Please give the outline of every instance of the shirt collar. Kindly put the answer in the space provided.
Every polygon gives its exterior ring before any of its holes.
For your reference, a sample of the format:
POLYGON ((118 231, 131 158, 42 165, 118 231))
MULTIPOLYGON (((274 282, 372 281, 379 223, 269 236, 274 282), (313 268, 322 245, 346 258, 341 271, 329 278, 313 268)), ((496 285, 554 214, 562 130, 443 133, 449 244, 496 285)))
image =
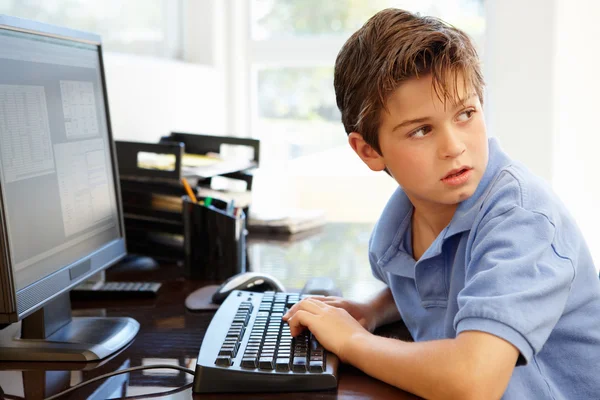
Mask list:
POLYGON ((374 229, 371 239, 370 250, 376 257, 378 265, 383 266, 396 254, 404 238, 404 234, 410 225, 413 207, 410 201, 402 189, 398 187, 391 197, 384 209, 374 229))
MULTIPOLYGON (((402 191, 398 191, 394 194, 397 196, 396 203, 395 216, 403 216, 396 226, 394 230, 382 230, 381 233, 386 232, 396 232, 392 240, 391 244, 386 243, 384 246, 380 247, 380 252, 375 254, 381 255, 377 260, 378 266, 385 270, 394 274, 403 276, 414 279, 415 277, 415 261, 412 255, 411 246, 411 223, 413 207, 405 193, 402 191)), ((393 218, 387 218, 386 222, 390 223, 393 218)))
POLYGON ((493 181, 497 176, 499 171, 511 163, 510 159, 502 150, 498 142, 495 138, 489 138, 488 141, 489 154, 486 169, 479 184, 473 195, 459 204, 451 221, 445 230, 444 239, 459 233, 470 230, 481 207, 486 194, 489 190, 493 181))

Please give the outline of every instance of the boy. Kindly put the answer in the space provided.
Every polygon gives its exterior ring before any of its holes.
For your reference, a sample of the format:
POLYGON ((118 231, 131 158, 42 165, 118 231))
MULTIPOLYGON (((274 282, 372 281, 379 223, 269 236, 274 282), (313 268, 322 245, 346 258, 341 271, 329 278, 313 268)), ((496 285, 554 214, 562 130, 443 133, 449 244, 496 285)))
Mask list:
POLYGON ((483 83, 476 51, 466 34, 436 19, 417 16, 401 10, 387 9, 374 16, 345 43, 336 60, 334 85, 338 105, 351 147, 371 170, 388 172, 399 184, 374 229, 368 250, 373 274, 388 287, 365 304, 334 298, 311 298, 296 304, 284 317, 295 336, 306 326, 328 350, 371 376, 428 399, 600 399, 600 280, 580 231, 554 194, 524 167, 508 158, 494 139, 487 139, 482 107, 483 83), (370 334, 377 326, 402 319, 416 342, 409 343, 370 334))

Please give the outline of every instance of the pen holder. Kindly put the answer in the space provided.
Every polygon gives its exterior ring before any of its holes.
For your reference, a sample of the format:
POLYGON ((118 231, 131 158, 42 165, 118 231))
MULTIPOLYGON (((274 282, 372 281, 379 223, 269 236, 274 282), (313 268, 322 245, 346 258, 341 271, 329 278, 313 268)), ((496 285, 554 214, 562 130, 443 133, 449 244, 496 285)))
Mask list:
POLYGON ((185 274, 187 278, 205 280, 224 280, 236 274, 246 271, 245 230, 246 217, 243 212, 237 217, 227 211, 227 202, 212 198, 211 206, 207 206, 192 202, 187 195, 182 197, 183 207, 182 211, 184 231, 185 274))

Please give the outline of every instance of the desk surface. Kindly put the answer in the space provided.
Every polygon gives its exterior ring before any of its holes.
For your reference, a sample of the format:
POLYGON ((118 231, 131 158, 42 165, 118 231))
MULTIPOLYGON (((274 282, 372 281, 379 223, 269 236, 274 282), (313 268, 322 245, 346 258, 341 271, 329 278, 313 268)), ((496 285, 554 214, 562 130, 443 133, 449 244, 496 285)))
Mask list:
MULTIPOLYGON (((163 281, 163 285, 156 299, 73 303, 74 315, 130 316, 139 321, 141 328, 135 340, 123 351, 109 360, 88 370, 81 370, 81 366, 73 366, 72 372, 60 364, 25 366, 0 362, 0 386, 10 398, 40 399, 75 384, 117 369, 146 364, 174 364, 194 369, 196 356, 213 313, 208 311, 193 313, 185 310, 184 302, 187 295, 198 288, 213 282, 191 281, 183 279, 183 267, 175 265, 166 265, 149 272, 107 272, 107 280, 163 281)), ((252 269, 270 273, 278 278, 289 288, 301 288, 309 276, 331 276, 348 297, 356 298, 382 286, 371 275, 367 257, 367 245, 371 226, 364 224, 330 224, 321 230, 304 237, 297 237, 292 240, 277 240, 255 237, 249 239, 249 256, 252 269)), ((188 399, 192 397, 191 386, 193 376, 174 370, 152 370, 121 375, 106 381, 92 384, 63 399, 119 398, 123 394, 130 396, 148 395, 163 391, 171 392, 153 399, 188 399)), ((348 365, 341 365, 338 390, 329 392, 280 394, 201 395, 193 398, 222 398, 259 399, 283 397, 297 399, 392 399, 412 399, 416 397, 374 379, 348 365)), ((407 339, 409 335, 400 323, 386 328, 380 334, 407 339)))

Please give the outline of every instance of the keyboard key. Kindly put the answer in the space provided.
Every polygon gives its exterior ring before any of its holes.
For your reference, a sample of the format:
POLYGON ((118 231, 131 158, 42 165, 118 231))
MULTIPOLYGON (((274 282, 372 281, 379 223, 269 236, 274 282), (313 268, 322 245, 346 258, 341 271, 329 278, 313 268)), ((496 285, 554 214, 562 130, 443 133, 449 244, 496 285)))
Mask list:
POLYGON ((294 297, 290 296, 287 301, 286 303, 286 307, 290 308, 294 305, 300 301, 299 297, 294 297))
POLYGON ((294 356, 293 361, 293 368, 292 366, 293 371, 298 372, 306 372, 306 357, 302 357, 294 356))
POLYGON ((235 357, 234 352, 235 354, 235 348, 233 347, 228 347, 224 348, 221 348, 219 352, 219 356, 226 356, 235 357))
POLYGON ((323 372, 324 370, 324 364, 322 360, 320 361, 316 361, 311 360, 309 366, 309 371, 312 372, 323 372))
POLYGON ((277 358, 276 363, 276 371, 282 372, 286 372, 289 371, 290 358, 277 358))
POLYGON ((233 323, 242 323, 243 325, 247 325, 249 317, 249 315, 244 315, 246 316, 236 316, 233 321, 235 322, 233 323))
POLYGON ((242 367, 247 368, 256 368, 258 367, 257 358, 255 357, 249 357, 245 356, 242 358, 241 365, 242 367))
POLYGON ((259 360, 259 367, 260 369, 273 370, 274 368, 274 366, 273 357, 269 357, 261 356, 259 360))
POLYGON ((257 314, 257 320, 265 320, 267 319, 263 317, 267 317, 271 314, 269 312, 259 311, 257 314), (264 318, 261 318, 262 317, 264 318))
POLYGON ((223 366, 228 367, 232 365, 232 360, 230 356, 226 356, 222 355, 224 356, 218 356, 215 362, 215 364, 219 366, 223 366))
POLYGON ((227 334, 226 338, 231 339, 235 339, 236 341, 240 340, 243 336, 243 331, 239 330, 230 330, 227 334))

